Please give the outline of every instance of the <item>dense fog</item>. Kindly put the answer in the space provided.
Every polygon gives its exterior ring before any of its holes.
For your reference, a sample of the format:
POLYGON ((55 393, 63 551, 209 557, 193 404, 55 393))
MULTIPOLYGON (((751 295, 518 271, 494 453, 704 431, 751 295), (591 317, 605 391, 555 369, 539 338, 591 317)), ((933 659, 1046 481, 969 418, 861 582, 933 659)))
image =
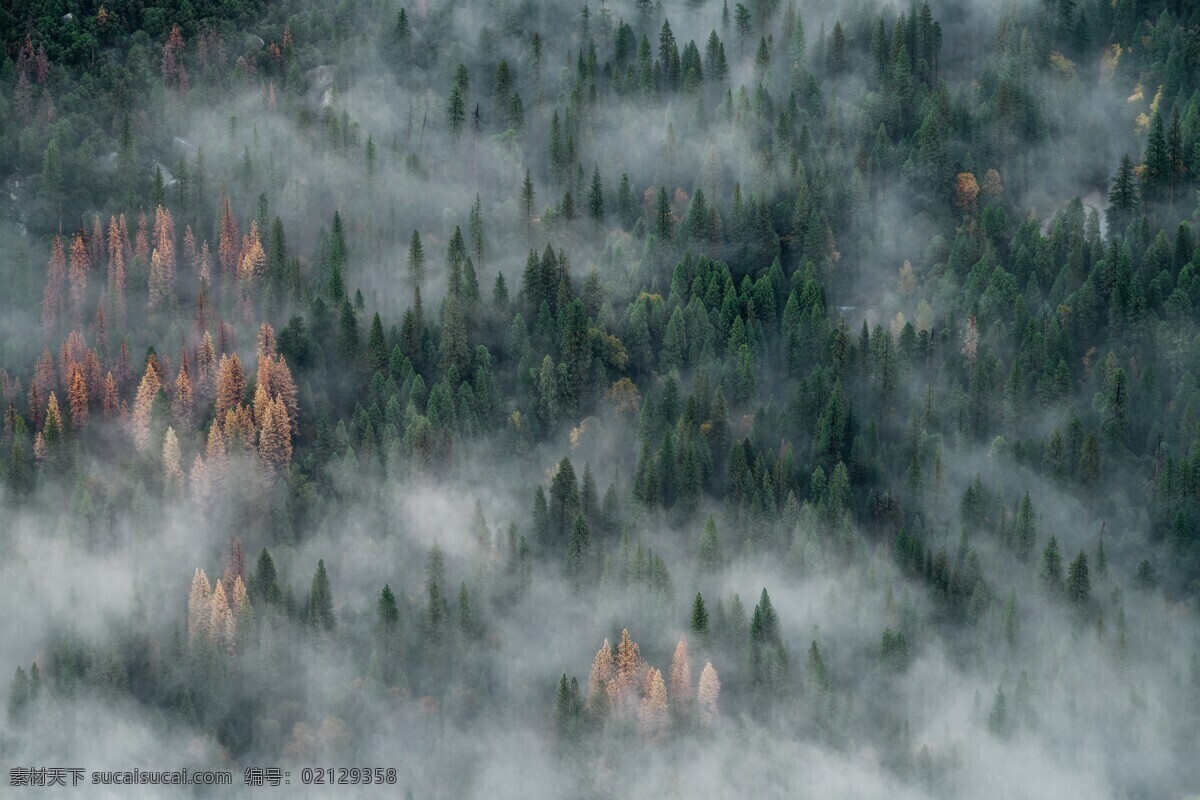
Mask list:
POLYGON ((1200 788, 1200 9, 1179 0, 889 3, 866 0, 688 0, 581 3, 486 0, 13 1, 0 14, 0 393, 0 780, 17 797, 38 768, 83 768, 82 797, 234 797, 261 790, 306 797, 529 797, 1189 798, 1200 788), (102 785, 94 771, 229 771, 232 786, 102 785), (287 788, 250 788, 252 768, 285 770, 287 788))

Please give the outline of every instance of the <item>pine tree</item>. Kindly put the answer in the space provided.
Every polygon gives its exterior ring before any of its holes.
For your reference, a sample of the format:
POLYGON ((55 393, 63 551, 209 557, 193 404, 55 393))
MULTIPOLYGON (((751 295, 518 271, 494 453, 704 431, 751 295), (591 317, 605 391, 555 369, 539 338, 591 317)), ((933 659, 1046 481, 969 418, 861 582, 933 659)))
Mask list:
POLYGON ((655 216, 655 233, 661 241, 665 242, 671 239, 673 231, 673 222, 668 195, 665 187, 660 187, 657 197, 655 216))
POLYGON ((1056 538, 1052 534, 1043 553, 1042 566, 1040 576, 1043 583, 1052 593, 1059 594, 1063 589, 1063 571, 1062 558, 1056 538))
POLYGON ((70 257, 70 270, 69 274, 71 310, 74 323, 78 326, 82 319, 82 307, 87 288, 88 275, 90 267, 90 256, 81 234, 76 233, 72 241, 70 257))
POLYGON ((1166 146, 1168 174, 1169 201, 1173 208, 1175 201, 1175 193, 1178 186, 1184 179, 1187 171, 1187 155, 1184 150, 1183 137, 1180 115, 1179 104, 1173 108, 1171 124, 1166 139, 1166 146))
POLYGON ((24 719, 27 707, 30 701, 30 690, 28 677, 23 667, 17 666, 13 681, 10 687, 8 714, 9 721, 14 725, 24 719))
POLYGON ((577 479, 572 463, 568 457, 564 457, 559 463, 551 484, 549 496, 549 519, 551 534, 558 542, 567 538, 569 530, 576 516, 581 510, 580 498, 577 479))
POLYGON ((473 637, 474 631, 474 623, 471 611, 469 593, 465 583, 460 583, 460 587, 457 600, 457 604, 459 632, 464 640, 469 640, 473 637))
POLYGON ((461 374, 467 374, 471 358, 471 351, 467 336, 466 324, 458 296, 451 294, 447 300, 444 310, 440 368, 444 376, 453 366, 461 374))
POLYGON ((609 686, 615 675, 615 667, 610 644, 606 639, 594 659, 588 683, 586 701, 588 710, 596 719, 603 719, 608 713, 611 708, 611 698, 609 694, 609 686))
POLYGON ((171 402, 172 421, 179 430, 185 432, 191 429, 194 409, 194 402, 192 385, 187 373, 185 363, 181 365, 174 384, 174 391, 171 402))
POLYGON ((188 601, 188 645, 194 645, 199 637, 207 636, 209 622, 211 615, 211 599, 212 587, 203 569, 196 568, 188 601))
POLYGON ((330 584, 323 560, 321 558, 313 578, 307 602, 307 621, 312 627, 328 631, 333 629, 335 622, 330 584))
POLYGON ((780 644, 779 622, 765 587, 761 593, 759 602, 755 607, 751 623, 751 641, 760 644, 780 644))
POLYGON ((579 513, 574 517, 568 542, 566 565, 567 577, 577 589, 581 586, 588 566, 590 555, 590 547, 588 526, 583 514, 579 513))
POLYGON ((507 60, 501 59, 494 74, 495 119, 499 120, 505 118, 511 104, 514 82, 507 60))
POLYGON ((828 52, 828 68, 832 74, 838 75, 845 71, 848 59, 846 38, 840 21, 836 21, 831 34, 828 52))
POLYGON ((126 280, 124 258, 124 253, 127 243, 122 241, 122 234, 123 224, 118 225, 117 218, 114 216, 110 218, 108 237, 107 296, 113 304, 116 315, 116 322, 121 328, 125 328, 126 314, 125 284, 126 280))
POLYGON ((246 382, 244 370, 238 354, 228 355, 223 354, 217 367, 216 386, 216 415, 218 419, 223 419, 226 413, 240 406, 246 389, 246 382))
POLYGON ((564 672, 559 682, 555 703, 555 729, 560 741, 567 743, 575 741, 579 736, 578 721, 578 716, 582 706, 579 700, 577 681, 573 679, 569 680, 564 672))
POLYGON ((1010 723, 1005 694, 1002 687, 998 687, 988 719, 989 730, 996 736, 1007 736, 1010 731, 1010 723))
POLYGON ((367 353, 370 371, 376 373, 386 374, 390 354, 385 337, 380 316, 377 311, 373 316, 368 336, 367 353))
POLYGON ((521 191, 521 206, 527 234, 531 232, 534 219, 535 203, 535 194, 530 172, 527 168, 521 191))
POLYGON ((251 582, 254 596, 257 600, 266 601, 271 586, 275 584, 277 575, 273 560, 265 547, 260 553, 256 563, 254 575, 251 582))
POLYGON ((392 31, 392 38, 393 50, 397 61, 402 64, 407 62, 411 54, 411 43, 412 35, 411 26, 405 9, 401 7, 392 31))
POLYGON ((378 677, 385 687, 396 685, 402 676, 399 666, 400 645, 399 632, 399 612, 395 596, 389 585, 385 584, 376 605, 376 627, 375 631, 376 651, 379 660, 378 677))
POLYGON ((231 199, 227 193, 223 193, 221 200, 221 214, 219 223, 218 258, 222 274, 231 276, 235 272, 240 249, 240 236, 237 223, 233 213, 231 199))
POLYGON ((120 404, 115 377, 110 370, 104 380, 101 404, 102 415, 105 420, 110 420, 116 417, 119 412, 120 404))
POLYGON ((64 299, 63 294, 66 275, 66 258, 60 235, 55 235, 52 243, 51 254, 48 264, 48 276, 43 296, 42 313, 41 319, 44 335, 49 336, 57 324, 64 309, 64 299))
POLYGON ((441 644, 445 635, 445 627, 448 610, 448 605, 441 588, 446 582, 444 561, 440 545, 435 541, 430 550, 426 566, 426 587, 427 603, 425 625, 425 637, 428 644, 435 647, 441 644))
POLYGON ((612 690, 614 705, 621 712, 627 712, 634 707, 644 670, 644 666, 638 645, 631 640, 627 629, 623 629, 616 651, 616 673, 612 690))
POLYGON ((1162 115, 1156 110, 1152 119, 1143 160, 1144 166, 1141 177, 1141 196, 1148 204, 1162 199, 1169 186, 1171 175, 1171 168, 1162 115))
POLYGON ((735 26, 739 36, 740 48, 741 55, 744 55, 745 45, 745 38, 750 34, 751 20, 751 14, 749 9, 742 3, 735 3, 734 15, 735 26))
POLYGON ((697 592, 692 607, 690 622, 690 630, 695 635, 703 642, 707 644, 710 638, 709 617, 701 594, 697 592))
POLYGON ((223 582, 217 580, 210 599, 210 611, 207 634, 209 640, 229 653, 233 651, 236 641, 236 622, 231 608, 229 604, 223 582))
POLYGON ((87 383, 82 370, 76 368, 72 370, 68 391, 68 407, 70 411, 72 428, 77 431, 83 430, 87 426, 89 415, 89 403, 87 383))
POLYGON ((407 260, 410 284, 415 288, 423 284, 425 273, 425 256, 420 233, 414 229, 410 241, 407 260))
POLYGON ((461 86, 457 81, 452 88, 447 107, 447 124, 452 142, 457 142, 461 135, 466 117, 466 100, 461 86))
POLYGON ((1033 553, 1037 538, 1033 508, 1029 493, 1026 492, 1021 502, 1018 513, 1014 538, 1017 558, 1023 562, 1027 562, 1033 553))
POLYGON ((1084 552, 1080 551, 1076 558, 1069 565, 1066 589, 1068 599, 1077 606, 1084 607, 1089 603, 1091 586, 1090 582, 1087 557, 1084 552))
POLYGON ((133 410, 133 427, 135 444, 139 452, 143 452, 150 443, 152 409, 155 399, 162 388, 157 370, 148 364, 137 392, 133 410))
POLYGON ((1084 442, 1079 461, 1079 473, 1085 486, 1089 492, 1093 491, 1099 479, 1101 464, 1098 440, 1095 433, 1089 433, 1084 442))
POLYGON ((605 209, 601 177, 598 168, 598 163, 595 163, 588 198, 588 209, 590 218, 598 222, 603 221, 605 214, 605 209))
POLYGON ((714 517, 710 514, 706 520, 700 543, 699 562, 699 567, 702 573, 712 574, 720 570, 724 564, 724 557, 718 535, 714 517))
POLYGON ((338 354, 349 367, 357 364, 360 353, 360 339, 357 316, 349 298, 343 298, 338 318, 337 337, 337 348, 338 354))
POLYGON ((273 473, 285 472, 291 461, 293 450, 291 440, 291 427, 287 412, 280 397, 276 396, 273 401, 266 401, 258 430, 258 451, 261 459, 267 470, 273 473))
POLYGON ((252 622, 252 610, 247 587, 239 574, 233 581, 233 595, 232 611, 235 628, 245 634, 250 633, 252 622))

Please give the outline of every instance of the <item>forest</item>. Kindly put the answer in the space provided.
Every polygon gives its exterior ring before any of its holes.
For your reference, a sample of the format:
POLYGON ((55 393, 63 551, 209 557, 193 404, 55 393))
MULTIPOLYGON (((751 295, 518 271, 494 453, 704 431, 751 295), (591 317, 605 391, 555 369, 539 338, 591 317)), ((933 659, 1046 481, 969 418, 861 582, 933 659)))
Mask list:
POLYGON ((267 790, 299 797, 514 798, 1200 798, 1200 4, 1179 0, 74 0, 5 0, 0 18, 0 781, 18 797, 17 768, 231 771, 233 786, 81 786, 82 797, 240 797, 267 790), (248 789, 248 768, 286 769, 290 788, 248 789), (312 768, 369 770, 351 785, 311 785, 312 768))

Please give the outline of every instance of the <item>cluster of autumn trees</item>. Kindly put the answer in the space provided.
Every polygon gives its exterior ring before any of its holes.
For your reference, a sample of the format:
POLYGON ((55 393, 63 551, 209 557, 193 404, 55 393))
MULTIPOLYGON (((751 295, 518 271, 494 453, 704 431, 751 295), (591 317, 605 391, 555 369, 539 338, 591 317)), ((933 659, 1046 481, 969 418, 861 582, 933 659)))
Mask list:
POLYGON ((697 683, 693 684, 687 641, 681 639, 675 649, 668 678, 664 681, 662 671, 644 662, 638 645, 632 641, 627 630, 623 630, 615 651, 607 639, 596 654, 586 686, 586 693, 581 695, 577 680, 561 676, 555 703, 555 717, 558 734, 565 740, 577 738, 587 726, 602 728, 609 721, 636 720, 638 728, 649 739, 660 737, 672 726, 683 729, 699 724, 705 728, 711 727, 717 718, 720 680, 711 662, 705 664, 697 683))
MULTIPOLYGON (((266 474, 285 472, 291 461, 299 416, 296 384, 284 357, 278 353, 274 330, 268 322, 259 327, 256 339, 257 372, 249 385, 239 354, 232 351, 235 327, 216 320, 207 299, 210 276, 208 242, 197 248, 190 225, 184 231, 182 256, 196 294, 194 324, 173 374, 169 358, 148 350, 141 379, 130 397, 134 374, 127 342, 140 325, 131 325, 126 292, 126 263, 148 269, 144 311, 135 308, 133 318, 174 312, 178 305, 174 220, 161 204, 156 210, 152 229, 145 214, 139 214, 136 236, 130 242, 124 214, 110 218, 107 233, 97 217, 92 231, 83 230, 71 236, 69 262, 61 236, 53 237, 42 304, 42 334, 47 341, 66 328, 56 360, 46 344, 23 395, 20 375, 0 374, 6 405, 5 432, 12 440, 10 476, 13 487, 23 487, 29 435, 36 465, 65 471, 69 437, 82 438, 91 421, 119 424, 127 429, 138 454, 160 453, 164 487, 178 495, 187 483, 197 500, 204 500, 224 481, 227 460, 241 451, 256 456, 266 474), (206 427, 208 433, 188 467, 180 446, 206 427), (97 289, 88 285, 93 272, 107 262, 107 280, 97 289), (95 299, 94 321, 84 329, 84 313, 95 299), (120 338, 115 353, 110 334, 110 317, 120 338), (222 343, 219 350, 208 327, 215 323, 222 343), (26 413, 19 411, 17 399, 25 399, 26 413)), ((224 286, 236 282, 245 319, 251 319, 253 280, 262 273, 265 260, 255 220, 238 244, 237 224, 226 195, 223 204, 218 255, 224 286)))

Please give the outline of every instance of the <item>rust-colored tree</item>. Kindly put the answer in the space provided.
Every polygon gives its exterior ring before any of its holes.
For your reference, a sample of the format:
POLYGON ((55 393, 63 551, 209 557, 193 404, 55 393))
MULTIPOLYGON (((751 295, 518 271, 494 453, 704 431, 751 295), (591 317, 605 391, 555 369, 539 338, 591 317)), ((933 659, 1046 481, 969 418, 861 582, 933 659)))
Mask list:
POLYGON ((266 255, 262 245, 256 221, 251 221, 249 231, 243 238, 238 260, 238 278, 247 290, 252 283, 264 273, 266 264, 266 255))
POLYGON ((235 409, 241 404, 246 387, 244 370, 240 359, 236 353, 231 355, 222 355, 217 369, 216 386, 216 414, 218 419, 224 419, 226 413, 231 409, 235 409))
POLYGON ((187 431, 191 429, 194 410, 194 405, 192 385, 186 369, 186 364, 181 364, 174 386, 171 409, 173 422, 181 431, 187 431))
POLYGON ((188 644, 194 646, 198 641, 207 636, 211 614, 211 601, 212 589, 208 578, 203 569, 197 568, 194 575, 188 601, 188 644))
POLYGON ((53 361, 49 348, 44 346, 43 351, 35 367, 34 384, 39 390, 43 396, 55 387, 55 379, 53 361))
POLYGON ((627 712, 636 708, 638 694, 640 690, 645 667, 638 645, 631 640, 627 629, 624 629, 617 647, 616 668, 612 691, 614 706, 619 712, 627 712))
POLYGON ((101 407, 102 415, 105 420, 110 420, 115 418, 119 412, 120 403, 116 380, 112 372, 110 370, 105 376, 102 396, 101 407))
POLYGON ((44 289, 41 320, 44 334, 48 337, 52 334, 64 309, 64 299, 63 294, 66 275, 66 258, 60 235, 56 234, 52 241, 51 254, 48 262, 47 281, 44 289))
POLYGON ((255 449, 257 430, 253 417, 253 410, 249 405, 226 409, 222 423, 223 427, 222 431, 228 453, 241 452, 248 454, 253 453, 255 449))
POLYGON ((286 409, 278 396, 274 401, 268 401, 258 434, 258 446, 260 458, 269 471, 273 473, 286 471, 292 456, 291 431, 286 409))
POLYGON ((179 24, 174 24, 171 30, 167 42, 164 47, 161 63, 161 74, 164 84, 177 90, 182 94, 187 94, 189 83, 187 73, 181 59, 185 49, 185 45, 179 24))
POLYGON ((83 304, 87 293, 88 274, 90 269, 90 255, 81 233, 76 233, 72 241, 70 257, 70 271, 69 275, 71 312, 73 323, 78 326, 82 323, 83 304))
POLYGON ((236 641, 236 623, 227 599, 227 595, 222 581, 217 581, 212 593, 210 604, 210 613, 208 629, 208 634, 211 641, 232 654, 236 641))
POLYGON ((86 359, 87 347, 82 332, 74 329, 61 344, 59 352, 59 375, 62 386, 69 388, 72 372, 83 365, 86 359))
POLYGON ((93 224, 91 232, 87 235, 86 239, 91 266, 99 266, 103 261, 106 253, 104 233, 105 229, 100 216, 95 214, 93 220, 93 224))
POLYGON ((88 383, 88 397, 98 397, 105 387, 100 376, 101 371, 100 364, 100 355, 97 355, 95 350, 89 349, 83 360, 83 377, 88 383))
POLYGON ((244 552, 241 538, 235 535, 231 539, 224 557, 224 567, 222 579, 227 587, 227 592, 232 598, 236 581, 240 580, 246 576, 246 568, 244 552))
POLYGON ((236 270, 240 253, 240 237, 236 220, 232 208, 231 200, 228 194, 224 193, 221 199, 221 213, 219 225, 218 258, 223 275, 232 274, 236 270))
POLYGON ((265 388, 268 396, 282 398, 291 426, 294 432, 298 418, 297 388, 291 373, 282 355, 264 355, 260 353, 260 357, 256 379, 257 383, 265 388))
POLYGON ((641 701, 638 711, 639 722, 643 733, 650 738, 654 738, 660 735, 665 728, 668 720, 667 694, 661 673, 657 668, 650 668, 647 673, 644 685, 644 695, 641 701))
POLYGON ((121 390, 125 390, 129 384, 132 374, 131 362, 128 347, 127 341, 122 340, 119 351, 115 374, 118 386, 121 390))
POLYGON ((175 250, 174 223, 169 211, 160 205, 156 208, 154 227, 154 247, 150 259, 149 288, 148 308, 156 309, 169 307, 174 298, 175 250))
POLYGON ((45 417, 45 422, 42 431, 47 436, 47 446, 56 446, 61 439, 64 428, 59 404, 55 393, 51 391, 48 399, 45 417))
POLYGON ((994 168, 986 170, 982 186, 982 191, 985 196, 990 199, 998 199, 1003 195, 1004 191, 1003 182, 1000 173, 994 168))
POLYGON ((110 218, 108 240, 108 269, 107 276, 108 282, 107 295, 117 316, 117 324, 123 329, 126 324, 125 283, 126 279, 125 272, 124 250, 126 245, 122 240, 121 228, 115 216, 110 218))
POLYGON ((588 709, 593 715, 600 717, 605 716, 611 705, 611 699, 607 689, 615 674, 615 667, 610 642, 606 639, 594 659, 588 683, 586 701, 588 709))
POLYGON ((215 347, 210 333, 206 329, 196 352, 195 383, 195 388, 201 396, 206 398, 210 397, 215 385, 217 363, 215 347))
POLYGON ((254 395, 252 402, 252 407, 256 424, 261 428, 262 424, 264 423, 267 411, 267 406, 272 402, 267 393, 266 387, 261 383, 256 383, 254 395))
MULTIPOLYGON (((256 354, 261 363, 262 358, 274 355, 276 344, 275 330, 268 322, 263 322, 260 326, 256 338, 256 354)), ((260 366, 260 379, 261 377, 261 364, 260 366)))
POLYGON ((199 270, 199 253, 197 248, 194 234, 190 225, 186 225, 183 237, 183 266, 187 268, 193 273, 198 274, 199 270))
POLYGON ((239 630, 244 630, 250 621, 251 607, 247 589, 243 578, 239 575, 234 579, 232 593, 233 601, 232 610, 235 621, 235 627, 239 630))
POLYGON ((144 268, 149 265, 150 249, 148 227, 148 222, 144 212, 139 212, 138 219, 138 228, 135 236, 134 255, 137 258, 144 268))
POLYGON ((954 201, 956 206, 966 214, 974 209, 977 198, 980 192, 980 188, 974 174, 970 172, 957 173, 955 184, 955 194, 954 201))
POLYGON ((70 410, 72 427, 76 430, 82 430, 87 426, 89 414, 89 397, 87 383, 82 369, 76 367, 73 371, 68 390, 68 405, 70 410))

